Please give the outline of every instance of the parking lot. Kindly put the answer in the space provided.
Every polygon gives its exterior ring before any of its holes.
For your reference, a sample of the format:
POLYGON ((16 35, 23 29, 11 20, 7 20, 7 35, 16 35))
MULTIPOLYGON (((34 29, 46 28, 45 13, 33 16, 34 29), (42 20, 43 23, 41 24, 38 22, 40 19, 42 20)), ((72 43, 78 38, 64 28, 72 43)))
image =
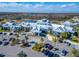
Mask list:
MULTIPOLYGON (((10 35, 6 34, 8 35, 0 34, 0 40, 1 38, 0 42, 1 41, 4 39, 8 39, 3 41, 3 42, 0 46, 0 54, 3 54, 7 57, 17 57, 17 55, 20 51, 24 51, 27 55, 29 57, 48 57, 41 52, 39 52, 32 50, 33 44, 31 44, 31 47, 29 47, 23 48, 18 45, 12 46, 9 44, 5 46, 4 43, 6 41, 8 42, 11 37, 15 37, 16 39, 16 36, 14 35, 10 35)), ((54 49, 50 50, 50 51, 57 54, 62 57, 72 57, 73 56, 71 52, 71 50, 72 48, 63 43, 56 43, 56 44, 53 42, 52 42, 46 38, 44 36, 44 39, 45 43, 49 43, 51 45, 55 48, 57 48, 60 50, 56 51, 52 50, 54 49), (61 52, 63 51, 61 50, 65 50, 69 52, 68 53, 66 56, 63 56, 61 52)), ((29 36, 28 42, 33 42, 31 41, 35 42, 38 42, 38 36, 29 36)), ((20 35, 19 39, 20 37, 20 39, 24 39, 24 35, 20 35)))

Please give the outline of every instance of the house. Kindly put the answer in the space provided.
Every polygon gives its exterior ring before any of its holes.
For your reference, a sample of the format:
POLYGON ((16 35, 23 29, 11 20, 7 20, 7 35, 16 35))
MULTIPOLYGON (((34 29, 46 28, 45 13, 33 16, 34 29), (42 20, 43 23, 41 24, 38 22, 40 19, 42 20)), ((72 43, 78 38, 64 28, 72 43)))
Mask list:
POLYGON ((41 33, 46 34, 46 32, 50 29, 52 29, 52 33, 57 34, 64 32, 69 32, 73 34, 75 31, 73 27, 72 26, 73 24, 71 22, 67 21, 65 22, 61 25, 52 23, 48 20, 47 19, 44 19, 36 21, 30 20, 26 20, 28 21, 24 20, 26 21, 20 23, 12 22, 7 22, 1 26, 3 26, 3 28, 5 28, 16 31, 17 30, 21 30, 21 29, 26 31, 30 31, 31 32, 40 34, 41 33))
POLYGON ((43 20, 38 20, 37 23, 37 27, 39 27, 47 29, 51 28, 52 26, 50 21, 46 19, 41 19, 43 20))
POLYGON ((31 30, 32 27, 31 27, 29 23, 23 22, 22 22, 18 25, 20 25, 20 27, 22 30, 27 32, 31 30))
POLYGON ((75 32, 74 28, 69 26, 64 25, 52 24, 52 32, 56 35, 58 35, 63 32, 70 32, 72 34, 76 33, 75 32))
POLYGON ((35 27, 33 24, 33 29, 30 31, 32 32, 36 34, 36 35, 40 35, 45 36, 46 35, 48 30, 51 28, 52 28, 51 23, 50 24, 49 20, 43 19, 42 20, 38 20, 35 24, 35 27))
POLYGON ((68 26, 72 26, 74 24, 69 21, 65 21, 63 24, 63 25, 68 26))
POLYGON ((2 25, 4 29, 15 30, 13 31, 20 30, 20 25, 16 24, 18 23, 13 23, 7 22, 6 23, 2 25))
POLYGON ((7 22, 1 26, 5 29, 11 29, 10 26, 11 28, 12 24, 13 23, 7 22))
POLYGON ((69 21, 66 21, 62 24, 66 26, 71 26, 72 27, 79 24, 79 22, 75 22, 73 23, 69 21))

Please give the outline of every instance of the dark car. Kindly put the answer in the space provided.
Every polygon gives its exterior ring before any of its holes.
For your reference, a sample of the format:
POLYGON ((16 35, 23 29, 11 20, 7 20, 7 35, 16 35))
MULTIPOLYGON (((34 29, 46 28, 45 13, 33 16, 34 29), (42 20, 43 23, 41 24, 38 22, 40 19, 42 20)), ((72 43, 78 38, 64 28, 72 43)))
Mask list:
POLYGON ((36 32, 35 31, 35 36, 38 36, 40 34, 36 32))
POLYGON ((11 35, 13 35, 13 33, 8 34, 11 35))
POLYGON ((66 41, 62 42, 65 43, 66 43, 66 41))
POLYGON ((29 42, 32 44, 37 43, 34 41, 29 42))
POLYGON ((46 37, 46 35, 47 34, 43 33, 38 34, 43 37, 46 37))
POLYGON ((67 45, 70 46, 72 44, 68 42, 67 41, 67 45))
POLYGON ((46 45, 45 43, 45 48, 48 48, 49 50, 53 49, 53 46, 47 43, 46 45))
POLYGON ((49 52, 48 55, 48 57, 54 57, 54 53, 53 52, 49 52))
POLYGON ((59 55, 52 52, 48 50, 43 50, 42 53, 45 53, 43 54, 49 57, 59 57, 59 55))
POLYGON ((0 53, 0 57, 5 57, 5 55, 1 54, 0 53))
POLYGON ((48 50, 44 50, 43 49, 42 53, 45 53, 43 54, 47 56, 50 51, 48 50))
POLYGON ((58 51, 59 49, 58 48, 54 48, 54 51, 58 51))
POLYGON ((3 34, 1 31, 0 34, 3 34))
POLYGON ((66 56, 68 53, 68 51, 64 50, 62 50, 63 56, 66 56))
POLYGON ((10 38, 9 41, 10 41, 14 38, 10 38))
POLYGON ((6 41, 8 39, 3 39, 3 41, 6 41))
POLYGON ((69 46, 72 44, 69 42, 64 41, 65 44, 69 46))
POLYGON ((26 33, 21 34, 24 35, 26 35, 26 33))
POLYGON ((0 41, 0 46, 2 43, 2 41, 0 41))
POLYGON ((7 46, 9 43, 10 42, 4 42, 4 46, 7 46))
POLYGON ((31 47, 32 46, 28 44, 27 47, 31 47))
POLYGON ((54 57, 61 57, 57 54, 54 54, 54 57))
POLYGON ((7 35, 7 33, 4 33, 4 35, 7 35))
POLYGON ((61 43, 63 43, 63 41, 61 40, 58 41, 61 43))

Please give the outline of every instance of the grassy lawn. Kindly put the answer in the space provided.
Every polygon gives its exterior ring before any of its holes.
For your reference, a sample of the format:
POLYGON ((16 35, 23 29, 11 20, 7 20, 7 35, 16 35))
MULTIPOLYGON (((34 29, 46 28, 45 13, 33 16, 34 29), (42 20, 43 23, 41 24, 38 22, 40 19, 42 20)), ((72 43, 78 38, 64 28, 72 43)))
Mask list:
POLYGON ((71 41, 75 43, 79 43, 79 38, 75 36, 73 36, 71 41))
POLYGON ((2 30, 0 27, 0 32, 5 32, 5 30, 2 30))
POLYGON ((77 40, 72 40, 72 42, 77 43, 79 43, 77 40))
POLYGON ((10 30, 2 30, 0 27, 0 32, 10 32, 10 30))

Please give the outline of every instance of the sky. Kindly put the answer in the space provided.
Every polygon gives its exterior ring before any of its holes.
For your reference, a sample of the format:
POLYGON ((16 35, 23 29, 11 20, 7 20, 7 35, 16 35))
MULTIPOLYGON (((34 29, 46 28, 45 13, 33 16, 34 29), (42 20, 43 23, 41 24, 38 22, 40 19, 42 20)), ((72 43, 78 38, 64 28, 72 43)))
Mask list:
POLYGON ((79 13, 79 2, 0 2, 0 12, 26 12, 39 13, 79 13))

